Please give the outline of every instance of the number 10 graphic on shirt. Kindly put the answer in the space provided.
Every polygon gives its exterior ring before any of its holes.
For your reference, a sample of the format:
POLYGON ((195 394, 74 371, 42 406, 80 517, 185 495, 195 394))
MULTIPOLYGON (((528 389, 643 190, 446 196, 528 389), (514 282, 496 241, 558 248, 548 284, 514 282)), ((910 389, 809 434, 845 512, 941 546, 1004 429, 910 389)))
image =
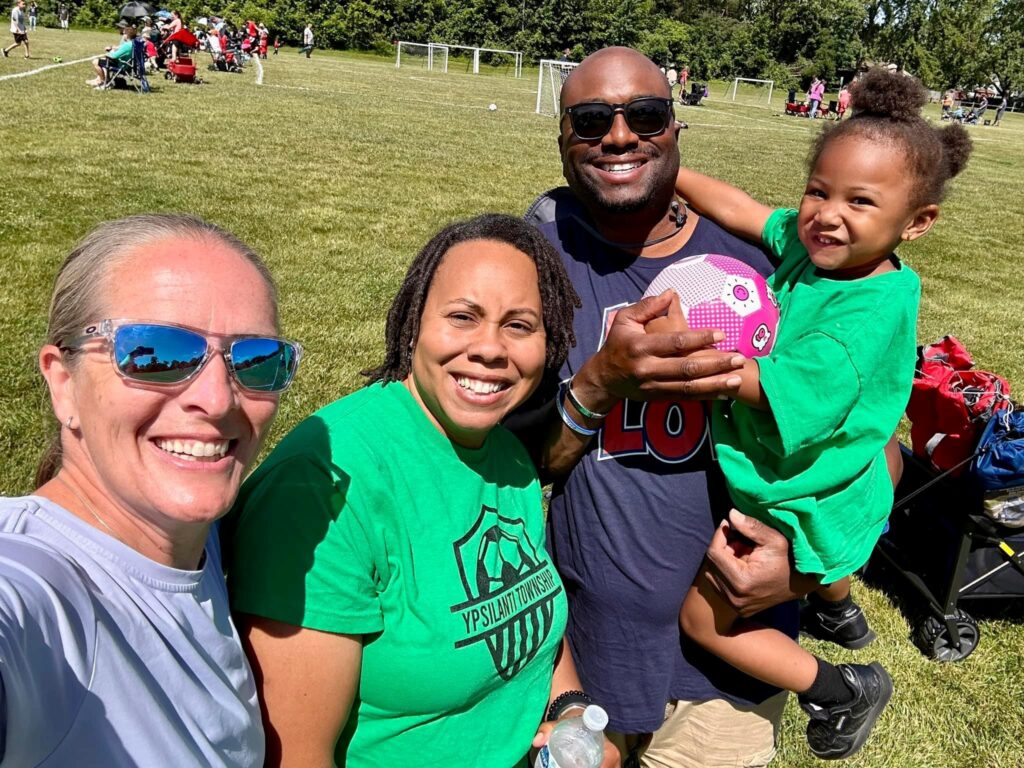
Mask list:
MULTIPOLYGON (((622 400, 611 409, 598 435, 597 460, 602 461, 629 456, 647 455, 666 463, 681 463, 687 461, 700 449, 707 437, 707 420, 703 404, 698 401, 660 401, 642 402, 622 400)), ((599 347, 603 345, 616 313, 631 304, 625 303, 604 309, 603 327, 599 347)))

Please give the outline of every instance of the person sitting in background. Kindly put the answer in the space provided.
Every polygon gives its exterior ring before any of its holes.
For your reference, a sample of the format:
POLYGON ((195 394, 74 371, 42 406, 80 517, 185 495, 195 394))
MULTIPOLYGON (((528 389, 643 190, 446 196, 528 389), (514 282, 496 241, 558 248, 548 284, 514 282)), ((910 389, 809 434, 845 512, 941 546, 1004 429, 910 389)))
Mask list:
POLYGON ((96 78, 86 81, 86 84, 95 88, 102 88, 121 66, 130 62, 132 57, 133 43, 136 36, 136 29, 130 25, 123 26, 122 42, 115 48, 107 47, 107 54, 93 60, 92 64, 96 73, 96 78))
POLYGON ((59 428, 38 466, 33 495, 0 499, 0 734, 7 734, 3 766, 206 766, 212 768, 257 768, 263 765, 264 743, 256 685, 231 618, 214 522, 228 510, 272 423, 280 395, 295 374, 300 348, 278 337, 277 300, 273 281, 259 257, 236 237, 193 216, 139 215, 99 225, 68 255, 55 280, 45 341, 37 357, 59 428))
POLYGON ((952 90, 947 90, 944 94, 941 103, 941 115, 943 119, 948 119, 951 114, 954 101, 952 90))
POLYGON ((987 111, 989 104, 987 93, 982 92, 979 100, 973 110, 973 118, 977 123, 981 124, 985 113, 987 111))

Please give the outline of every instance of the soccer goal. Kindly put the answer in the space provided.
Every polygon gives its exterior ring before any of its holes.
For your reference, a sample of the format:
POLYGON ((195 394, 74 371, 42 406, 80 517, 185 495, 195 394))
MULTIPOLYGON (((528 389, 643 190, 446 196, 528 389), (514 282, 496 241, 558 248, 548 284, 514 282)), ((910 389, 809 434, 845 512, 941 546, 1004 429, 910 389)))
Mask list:
POLYGON ((558 116, 560 112, 559 105, 560 90, 566 78, 573 69, 578 66, 578 62, 572 62, 542 59, 539 65, 539 74, 536 107, 536 113, 553 116, 558 116))
POLYGON ((432 71, 436 70, 444 72, 448 72, 448 49, 445 45, 434 43, 425 44, 407 41, 398 41, 395 68, 408 67, 432 71))
POLYGON ((731 101, 758 106, 770 107, 774 86, 774 80, 736 77, 729 88, 727 96, 731 101))
MULTIPOLYGON (((522 73, 523 52, 512 50, 486 48, 445 43, 430 43, 430 45, 442 47, 451 52, 451 56, 465 61, 465 73, 480 74, 482 64, 496 70, 503 68, 517 78, 521 77, 522 73)), ((446 72, 448 71, 446 58, 446 72)))

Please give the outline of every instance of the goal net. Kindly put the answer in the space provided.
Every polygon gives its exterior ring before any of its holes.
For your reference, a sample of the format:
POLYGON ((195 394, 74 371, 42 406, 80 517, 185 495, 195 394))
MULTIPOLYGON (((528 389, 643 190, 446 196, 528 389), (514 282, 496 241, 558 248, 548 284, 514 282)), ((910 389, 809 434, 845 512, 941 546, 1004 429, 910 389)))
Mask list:
POLYGON ((770 107, 774 86, 774 81, 770 80, 736 77, 728 88, 726 98, 734 102, 756 106, 770 107))
POLYGON ((450 64, 452 72, 459 72, 469 74, 490 74, 509 75, 517 78, 521 77, 523 52, 509 49, 495 49, 446 43, 431 43, 431 45, 445 48, 446 52, 450 57, 450 64))
POLYGON ((433 43, 426 44, 406 41, 397 41, 396 68, 404 67, 432 71, 447 72, 448 64, 448 48, 444 45, 433 43))
POLYGON ((559 105, 559 98, 562 85, 569 74, 579 63, 544 59, 540 61, 536 108, 536 113, 545 115, 558 116, 560 112, 559 105))

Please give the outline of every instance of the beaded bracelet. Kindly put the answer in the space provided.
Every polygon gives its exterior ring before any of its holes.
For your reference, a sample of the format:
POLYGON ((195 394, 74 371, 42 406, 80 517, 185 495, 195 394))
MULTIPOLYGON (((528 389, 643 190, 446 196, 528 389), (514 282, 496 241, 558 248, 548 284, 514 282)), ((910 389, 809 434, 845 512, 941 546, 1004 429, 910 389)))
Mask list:
POLYGON ((573 377, 570 377, 566 383, 566 395, 569 401, 580 414, 587 418, 595 420, 601 420, 607 417, 609 413, 601 413, 590 410, 582 404, 572 389, 573 377))
POLYGON ((592 429, 579 424, 570 416, 565 407, 563 401, 568 383, 564 382, 560 385, 556 399, 556 406, 560 417, 564 424, 572 431, 584 437, 591 437, 597 434, 598 429, 592 429))
POLYGON ((581 690, 568 690, 558 695, 551 703, 548 708, 545 718, 546 721, 555 721, 564 714, 564 712, 573 707, 580 707, 584 708, 589 705, 593 704, 593 699, 581 690))

